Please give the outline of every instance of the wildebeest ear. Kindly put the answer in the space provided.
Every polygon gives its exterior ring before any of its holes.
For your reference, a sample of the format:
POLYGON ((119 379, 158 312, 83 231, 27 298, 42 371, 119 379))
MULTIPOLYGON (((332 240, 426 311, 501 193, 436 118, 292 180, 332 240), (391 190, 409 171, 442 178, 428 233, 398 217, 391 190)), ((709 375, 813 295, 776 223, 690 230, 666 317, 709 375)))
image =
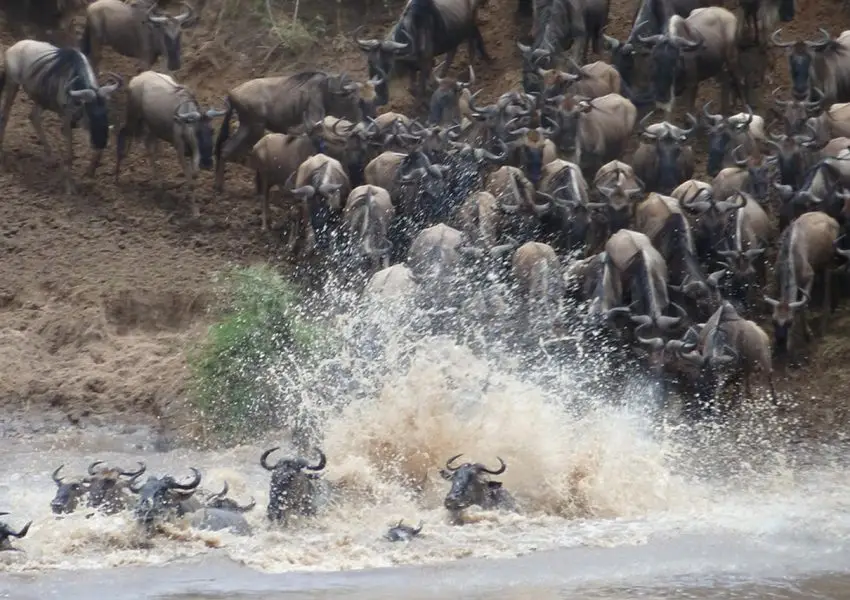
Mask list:
POLYGON ((502 488, 502 482, 496 481, 488 481, 487 484, 490 489, 498 489, 502 488))
POLYGON ((446 469, 441 469, 440 472, 441 477, 442 477, 447 480, 451 480, 452 478, 452 472, 446 469))

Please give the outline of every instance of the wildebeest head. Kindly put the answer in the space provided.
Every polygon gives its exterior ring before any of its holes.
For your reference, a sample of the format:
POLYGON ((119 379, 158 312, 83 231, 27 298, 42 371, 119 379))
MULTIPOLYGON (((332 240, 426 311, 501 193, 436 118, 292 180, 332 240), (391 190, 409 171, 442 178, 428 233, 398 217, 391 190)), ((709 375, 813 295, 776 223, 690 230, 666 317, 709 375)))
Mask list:
POLYGON ((241 513, 247 512, 255 508, 256 502, 253 497, 248 505, 240 506, 235 500, 226 497, 229 491, 229 484, 225 481, 222 491, 212 495, 204 501, 204 505, 208 508, 218 509, 241 513))
POLYGON ((607 207, 608 229, 609 233, 613 233, 628 226, 633 214, 636 200, 642 196, 645 186, 641 180, 632 174, 628 177, 619 172, 614 172, 614 177, 604 181, 597 179, 594 183, 598 191, 606 200, 607 207))
MULTIPOLYGON (((633 43, 631 34, 628 40, 622 42, 608 35, 604 35, 606 45, 611 52, 611 63, 617 70, 620 74, 622 81, 629 86, 633 85, 633 81, 635 72, 635 58, 638 53, 645 52, 644 48, 633 43)), ((643 25, 643 23, 636 27, 633 31, 639 30, 643 25)))
POLYGON ((522 127, 510 131, 509 136, 510 142, 517 154, 517 162, 526 174, 531 182, 536 185, 539 181, 543 167, 544 155, 547 139, 556 132, 554 128, 536 127, 537 128, 522 127))
POLYGON ((71 103, 76 105, 84 110, 90 134, 90 140, 92 147, 98 150, 102 150, 106 148, 109 136, 108 100, 111 95, 123 85, 123 78, 110 72, 112 83, 100 86, 95 89, 87 85, 81 77, 76 77, 69 82, 67 89, 68 97, 71 103))
POLYGON ((822 40, 800 42, 796 41, 784 42, 780 41, 779 36, 781 28, 773 32, 770 39, 775 46, 786 48, 790 47, 791 51, 788 57, 793 96, 799 100, 807 99, 811 93, 810 76, 814 56, 811 52, 822 52, 833 42, 829 32, 822 28, 818 28, 822 36, 822 40))
POLYGON ((421 195, 422 201, 420 206, 424 207, 425 214, 418 217, 430 221, 437 217, 439 211, 443 204, 443 199, 448 181, 449 165, 433 164, 423 152, 415 152, 407 156, 400 168, 398 176, 400 184, 404 186, 415 186, 415 190, 421 195))
POLYGON ((86 479, 77 479, 65 482, 64 478, 59 477, 59 473, 64 465, 60 465, 52 474, 52 478, 57 486, 57 491, 51 503, 51 509, 55 514, 72 513, 77 507, 78 503, 81 499, 88 491, 89 481, 86 479))
POLYGON ((766 142, 775 149, 776 160, 780 184, 797 188, 801 186, 810 162, 810 151, 818 145, 814 135, 798 134, 793 135, 777 134, 770 132, 770 138, 766 142))
POLYGON ((327 110, 328 114, 332 114, 349 119, 354 122, 359 122, 376 116, 376 108, 378 104, 377 88, 386 81, 386 75, 383 71, 364 82, 351 81, 347 75, 332 77, 333 81, 329 88, 334 95, 342 99, 347 106, 341 110, 327 110), (350 106, 353 102, 357 106, 350 106))
MULTIPOLYGON (((158 43, 160 47, 159 52, 166 57, 168 70, 175 71, 181 68, 181 46, 182 28, 192 17, 194 12, 191 6, 184 2, 185 9, 183 13, 175 17, 169 15, 148 13, 147 18, 152 27, 158 43)), ((156 2, 151 7, 151 12, 156 6, 156 2)))
MULTIPOLYGON (((188 128, 188 135, 193 136, 198 149, 199 159, 199 165, 202 169, 209 170, 213 168, 213 141, 214 137, 212 125, 212 120, 226 114, 225 110, 210 109, 201 113, 198 106, 194 101, 187 101, 178 106, 175 112, 174 119, 175 123, 182 124, 188 128)), ((186 152, 190 152, 188 143, 186 152)))
MULTIPOLYGON (((16 532, 8 525, 4 522, 0 522, 0 551, 17 550, 12 547, 9 541, 10 536, 20 539, 26 536, 33 521, 29 521, 20 531, 16 532)), ((0 516, 5 516, 11 514, 7 512, 0 512, 0 516)))
MULTIPOLYGON (((394 63, 397 57, 408 55, 412 53, 411 37, 404 28, 396 28, 395 36, 402 39, 397 40, 361 39, 357 37, 362 26, 355 31, 353 36, 356 44, 367 56, 367 65, 370 78, 374 78, 386 74, 392 74, 394 63)), ((384 80, 374 87, 377 95, 376 104, 381 107, 389 102, 389 82, 384 80)))
MULTIPOLYGON (((664 127, 651 126, 643 128, 642 135, 643 140, 654 145, 657 157, 658 179, 658 192, 668 194, 680 183, 679 176, 680 172, 679 163, 684 147, 697 125, 696 118, 687 113, 687 117, 691 122, 692 126, 686 130, 665 122, 660 124, 664 127)), ((649 113, 640 122, 644 123, 653 113, 649 113)))
POLYGON ((430 124, 437 124, 460 123, 464 113, 468 113, 470 109, 468 104, 469 88, 475 83, 475 76, 473 68, 469 65, 469 77, 466 82, 450 77, 439 78, 435 73, 443 63, 435 67, 433 76, 436 82, 437 86, 430 99, 428 120, 430 124))
POLYGON ((95 508, 103 506, 108 511, 121 510, 124 504, 121 495, 125 486, 119 478, 124 477, 131 479, 138 477, 146 471, 145 463, 138 462, 139 467, 138 471, 126 471, 116 468, 103 468, 97 469, 98 465, 103 465, 102 461, 95 461, 88 468, 88 494, 88 506, 95 508))
POLYGON ((778 114, 783 122, 786 135, 794 135, 803 133, 806 128, 806 122, 810 115, 819 109, 823 101, 824 95, 822 91, 815 87, 814 89, 820 97, 814 101, 793 99, 789 100, 782 100, 776 96, 782 86, 775 88, 772 92, 773 98, 776 108, 772 109, 774 113, 778 114))
POLYGON ((304 469, 316 472, 324 469, 326 465, 326 456, 321 450, 315 449, 319 455, 319 462, 312 467, 304 458, 284 458, 271 465, 267 461, 270 454, 280 448, 275 447, 265 451, 261 456, 260 461, 261 466, 267 470, 272 472, 270 485, 269 502, 267 509, 268 520, 277 521, 285 520, 289 511, 294 511, 304 515, 315 513, 313 480, 320 476, 316 473, 305 473, 304 469))
POLYGON ((656 336, 648 337, 649 323, 637 326, 634 333, 636 339, 642 346, 635 348, 636 353, 643 356, 651 374, 655 377, 660 377, 665 369, 676 361, 682 351, 692 350, 694 346, 690 342, 683 340, 664 340, 662 336, 656 336))
POLYGON ((447 510, 454 512, 463 510, 473 505, 484 505, 491 491, 502 486, 501 482, 488 481, 481 476, 485 474, 499 475, 505 472, 506 464, 502 459, 497 457, 501 465, 498 470, 490 470, 480 463, 464 463, 453 468, 452 463, 463 454, 459 454, 449 459, 446 463, 446 468, 440 470, 440 476, 451 482, 451 487, 444 500, 444 505, 447 510))
POLYGON ((723 160, 734 136, 746 133, 754 117, 752 110, 748 107, 748 115, 746 120, 731 121, 718 114, 714 114, 709 111, 710 101, 704 104, 703 110, 708 130, 708 151, 707 174, 715 177, 722 168, 723 160))
POLYGON ((667 35, 657 34, 652 36, 638 36, 639 42, 652 47, 650 55, 654 70, 651 85, 657 106, 669 110, 676 92, 675 87, 678 75, 684 67, 684 53, 696 51, 705 43, 702 39, 695 41, 674 35, 667 35))
POLYGON ((557 105, 557 109, 549 111, 547 115, 550 120, 554 121, 556 131, 553 135, 559 148, 567 155, 574 153, 577 149, 579 138, 579 124, 581 116, 593 110, 592 100, 582 99, 578 100, 574 97, 561 95, 546 100, 549 105, 557 105))
MULTIPOLYGON (((789 336, 794 317, 795 312, 804 307, 809 301, 809 296, 802 288, 798 289, 803 296, 801 300, 788 301, 787 299, 778 300, 764 295, 764 301, 772 307, 772 321, 774 326, 775 346, 777 353, 783 353, 787 351, 789 347, 789 336)), ((788 263, 784 263, 778 266, 779 269, 793 269, 795 265, 788 263)))
POLYGON ((713 246, 719 243, 723 235, 730 213, 743 207, 748 199, 742 194, 737 194, 725 200, 717 201, 714 197, 710 188, 697 189, 693 196, 682 198, 681 206, 696 217, 696 228, 704 238, 713 246))
POLYGON ((756 274, 755 268, 752 262, 764 254, 766 248, 752 248, 744 251, 733 250, 718 250, 717 254, 722 257, 722 263, 726 269, 728 269, 732 277, 738 281, 751 281, 756 274))
POLYGON ((748 189, 746 191, 752 195, 755 199, 761 202, 765 202, 768 198, 772 176, 772 172, 777 161, 777 158, 773 156, 762 156, 760 152, 757 148, 746 156, 741 158, 740 153, 742 147, 740 145, 733 149, 732 156, 737 167, 746 170, 748 175, 748 189))
POLYGON ((130 481, 128 489, 139 496, 134 512, 136 521, 143 526, 150 528, 159 521, 167 519, 179 513, 179 505, 181 501, 188 500, 195 492, 201 481, 201 474, 196 468, 191 467, 194 476, 193 480, 186 484, 179 483, 172 477, 168 475, 160 478, 150 476, 144 484, 136 485, 137 477, 130 481))

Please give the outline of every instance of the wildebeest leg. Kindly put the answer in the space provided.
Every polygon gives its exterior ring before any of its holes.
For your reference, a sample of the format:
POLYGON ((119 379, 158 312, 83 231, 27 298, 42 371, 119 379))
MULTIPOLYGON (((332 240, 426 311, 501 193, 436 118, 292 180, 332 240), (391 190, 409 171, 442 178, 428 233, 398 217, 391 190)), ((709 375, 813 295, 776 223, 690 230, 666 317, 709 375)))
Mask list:
POLYGON ((43 146, 45 154, 48 160, 52 162, 54 158, 54 155, 48 143, 41 123, 42 109, 38 104, 34 104, 29 116, 31 122, 41 145, 43 146))
POLYGON ((832 272, 828 269, 823 271, 824 287, 824 299, 819 324, 819 333, 822 337, 826 330, 826 323, 832 308, 831 294, 832 296, 832 272))
POLYGON ((158 142, 156 137, 152 133, 148 132, 144 141, 152 176, 155 180, 159 180, 160 184, 160 191, 164 191, 165 187, 165 181, 159 176, 157 162, 157 152, 158 142))
POLYGON ((90 164, 85 173, 86 177, 93 178, 97 169, 101 162, 104 150, 102 149, 93 149, 90 164))
POLYGON ((19 85, 11 80, 7 74, 5 89, 0 91, 6 93, 5 99, 0 116, 0 150, 2 148, 6 127, 11 114, 11 108, 13 104, 19 88, 19 85))
MULTIPOLYGON (((73 130, 71 124, 71 115, 69 114, 63 118, 62 130, 66 143, 65 161, 63 171, 65 190, 68 195, 74 192, 72 178, 74 153, 73 140, 73 130)), ((43 130, 41 126, 41 114, 40 110, 33 124, 38 123, 37 129, 42 130, 40 137, 44 138, 43 130)), ((94 150, 96 156, 98 151, 94 150)))
POLYGON ((269 231, 268 216, 269 208, 270 186, 268 182, 268 178, 258 169, 255 174, 255 191, 259 198, 261 205, 261 227, 263 231, 269 231))
MULTIPOLYGON (((219 191, 223 190, 225 166, 227 162, 231 161, 239 157, 246 148, 252 137, 252 127, 240 124, 235 134, 225 142, 221 152, 221 156, 216 165, 215 184, 214 183, 215 190, 219 191)), ((265 129, 260 124, 260 136, 265 129)))
POLYGON ((476 25, 470 38, 469 53, 469 59, 470 65, 473 61, 473 55, 474 57, 473 48, 474 48, 485 62, 492 63, 494 59, 487 53, 483 37, 479 28, 476 25))

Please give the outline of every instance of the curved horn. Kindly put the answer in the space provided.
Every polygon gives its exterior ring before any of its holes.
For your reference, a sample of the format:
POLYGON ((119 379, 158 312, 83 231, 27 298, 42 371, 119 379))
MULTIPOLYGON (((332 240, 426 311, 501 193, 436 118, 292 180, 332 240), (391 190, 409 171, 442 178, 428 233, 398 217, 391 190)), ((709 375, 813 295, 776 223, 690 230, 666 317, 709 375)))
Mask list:
POLYGON ((732 154, 732 158, 736 165, 740 168, 745 168, 748 164, 748 160, 746 157, 742 159, 738 157, 738 153, 744 145, 740 144, 733 149, 732 154))
POLYGON ((326 457, 320 448, 315 448, 315 449, 319 456, 319 462, 314 466, 305 465, 305 468, 312 471, 320 471, 324 469, 326 465, 326 457))
POLYGON ((788 305, 790 309, 794 310, 799 308, 806 304, 810 299, 809 294, 802 288, 798 288, 803 295, 803 299, 801 300, 792 302, 788 305))
POLYGON ((184 12, 173 18, 181 25, 190 19, 194 14, 194 10, 191 5, 186 2, 181 3, 185 8, 184 12))
POLYGON ((99 461, 95 461, 89 465, 87 471, 90 476, 94 476, 97 474, 94 468, 98 465, 105 464, 103 463, 105 462, 97 460, 99 461))
POLYGON ((781 303, 778 300, 771 298, 765 295, 763 298, 764 302, 775 308, 776 307, 781 303))
POLYGON ((82 100, 84 102, 90 102, 95 100, 97 96, 97 92, 88 88, 83 90, 69 90, 68 93, 71 97, 82 100))
POLYGON ((377 39, 359 39, 358 35, 361 30, 365 28, 365 25, 362 25, 355 29, 352 35, 352 38, 357 46, 362 50, 368 52, 376 49, 381 46, 381 42, 377 39))
POLYGON ((708 111, 708 108, 712 102, 711 99, 704 104, 703 108, 703 112, 707 119, 715 123, 723 120, 722 115, 718 114, 713 114, 708 111))
POLYGON ((783 42, 779 41, 779 35, 783 28, 778 28, 780 29, 775 30, 770 37, 771 42, 778 47, 788 47, 793 46, 796 42, 793 41, 789 42, 783 42))
POLYGON ((229 491, 229 486, 227 481, 225 479, 223 489, 218 493, 217 494, 213 494, 211 498, 224 498, 227 494, 229 491))
POLYGON ((59 477, 58 476, 59 473, 64 466, 64 464, 61 464, 52 474, 52 478, 54 482, 58 485, 61 485, 63 478, 59 477))
POLYGON ((270 454, 279 449, 279 447, 274 447, 267 450, 261 455, 260 460, 260 465, 267 470, 274 471, 276 465, 274 466, 268 464, 267 460, 270 454))
POLYGON ((171 488, 183 490, 191 490, 196 489, 199 485, 202 479, 200 471, 194 467, 190 467, 190 469, 193 473, 193 480, 188 483, 184 484, 178 483, 176 481, 172 481, 169 486, 171 488))
POLYGON ((138 494, 141 490, 144 484, 139 484, 137 487, 136 483, 141 474, 139 474, 130 479, 127 485, 128 489, 132 492, 138 494))
POLYGON ((500 468, 496 470, 492 470, 488 469, 482 465, 478 465, 480 471, 493 475, 499 475, 505 472, 506 468, 506 463, 499 457, 497 457, 500 463, 500 468))
POLYGON ((460 467, 452 467, 451 465, 456 459, 460 458, 463 454, 461 453, 450 458, 446 463, 446 468, 450 471, 455 471, 460 467))
POLYGON ((804 42, 808 47, 813 48, 820 48, 824 47, 832 41, 832 39, 828 31, 821 27, 818 28, 818 29, 822 36, 822 40, 813 42, 809 41, 804 42))

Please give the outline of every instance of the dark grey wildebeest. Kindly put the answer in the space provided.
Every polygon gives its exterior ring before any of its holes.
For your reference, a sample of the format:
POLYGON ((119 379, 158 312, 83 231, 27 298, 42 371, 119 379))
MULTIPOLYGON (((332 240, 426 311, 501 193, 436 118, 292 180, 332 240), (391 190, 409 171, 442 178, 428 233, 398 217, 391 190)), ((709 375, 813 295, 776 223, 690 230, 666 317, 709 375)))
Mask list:
POLYGON ((798 100, 821 100, 823 107, 828 107, 834 103, 850 101, 850 62, 847 57, 850 52, 850 31, 844 31, 838 38, 832 38, 828 31, 820 27, 821 39, 813 41, 790 41, 784 42, 780 40, 781 28, 773 32, 771 40, 774 45, 784 48, 791 48, 788 58, 793 97, 798 100), (813 98, 815 90, 821 90, 820 98, 813 98))
POLYGON ((81 121, 89 131, 91 145, 94 151, 87 175, 93 176, 108 142, 109 126, 107 103, 108 97, 122 85, 122 80, 113 74, 114 82, 107 85, 99 85, 96 76, 84 54, 74 48, 59 48, 48 43, 34 40, 23 40, 14 44, 6 50, 4 59, 5 67, 0 79, 0 93, 5 94, 0 121, 0 149, 3 143, 5 131, 18 90, 22 88, 34 102, 29 117, 48 158, 52 161, 53 155, 42 127, 42 114, 45 110, 57 113, 62 121, 62 128, 66 143, 65 159, 61 170, 67 194, 72 192, 73 130, 81 121))
MULTIPOLYGON (((200 168, 211 170, 213 166, 213 129, 211 123, 213 119, 224 115, 226 111, 213 109, 203 111, 192 92, 184 86, 177 83, 171 76, 151 71, 146 71, 131 79, 127 87, 128 95, 124 124, 118 133, 115 177, 119 176, 122 160, 126 155, 131 139, 144 134, 153 179, 160 177, 157 167, 158 140, 169 142, 174 148, 182 166, 186 182, 192 186, 200 168)), ((199 210, 193 196, 191 205, 193 216, 199 216, 199 210)))
POLYGON ((440 470, 441 477, 451 482, 451 487, 444 500, 444 506, 448 510, 452 524, 463 525, 462 511, 474 505, 479 506, 484 509, 499 509, 516 512, 518 507, 511 494, 503 488, 502 482, 487 480, 484 475, 499 475, 505 472, 506 464, 502 459, 497 457, 501 466, 496 470, 491 470, 479 463, 464 463, 458 466, 451 464, 463 454, 459 454, 449 459, 446 463, 446 468, 440 470))
POLYGON ((316 71, 304 71, 291 76, 268 77, 249 80, 232 89, 227 96, 227 111, 215 145, 216 165, 215 189, 223 191, 225 164, 242 158, 266 132, 283 133, 307 123, 317 123, 327 116, 343 118, 353 123, 359 123, 366 118, 375 116, 375 88, 383 79, 371 79, 365 83, 353 81, 346 75, 333 75, 316 71), (234 136, 230 138, 230 119, 235 111, 239 121, 239 126, 234 136))
POLYGON ((687 94, 686 105, 690 112, 695 112, 695 103, 700 82, 715 77, 721 84, 721 109, 724 114, 729 112, 731 91, 735 91, 743 98, 738 64, 737 47, 738 43, 737 20, 734 14, 724 8, 713 6, 693 10, 686 19, 676 15, 671 17, 663 33, 650 36, 638 36, 639 42, 650 47, 654 71, 652 86, 656 106, 671 114, 676 96, 687 94))
POLYGON ((51 502, 51 509, 54 514, 65 514, 73 512, 77 507, 79 503, 88 492, 89 479, 85 478, 77 477, 68 480, 58 475, 65 465, 61 465, 54 470, 51 476, 57 487, 54 497, 51 502))
POLYGON ((165 56, 168 72, 179 70, 181 66, 181 28, 188 23, 194 14, 192 7, 184 2, 185 10, 178 17, 155 13, 156 2, 147 6, 142 3, 126 3, 119 0, 96 0, 86 8, 86 23, 80 45, 83 52, 89 57, 94 68, 100 63, 102 46, 109 46, 121 55, 140 60, 147 69, 151 69, 160 56, 165 56))
POLYGON ((267 461, 268 457, 280 447, 275 447, 265 451, 261 456, 260 461, 261 466, 272 473, 271 477, 267 513, 268 520, 285 523, 290 515, 314 516, 322 499, 322 482, 318 473, 326 467, 326 457, 322 451, 317 449, 319 460, 317 464, 311 466, 304 458, 282 458, 272 465, 267 461), (305 470, 314 472, 307 474, 305 470))
MULTIPOLYGON (((468 42, 470 61, 477 54, 490 63, 492 59, 486 52, 483 39, 477 24, 478 9, 486 0, 410 0, 405 6, 400 18, 383 41, 372 39, 364 40, 355 38, 360 49, 366 53, 370 77, 386 74, 394 75, 406 71, 410 74, 411 90, 415 96, 425 102, 427 81, 434 67, 434 59, 440 55, 447 54, 440 75, 445 76, 452 64, 458 48, 463 42, 468 42)), ((385 104, 389 100, 387 81, 378 89, 379 104, 385 104)))
POLYGON ((96 461, 88 466, 88 505, 93 508, 98 508, 107 514, 114 514, 122 510, 126 507, 129 498, 127 494, 129 481, 143 474, 146 469, 146 464, 138 462, 139 468, 135 471, 125 471, 117 467, 108 468, 102 465, 102 461, 96 461))
MULTIPOLYGON (((19 549, 12 547, 9 541, 10 536, 20 539, 26 536, 33 521, 29 521, 23 528, 16 532, 8 525, 4 522, 0 522, 0 551, 18 550, 19 549)), ((5 516, 11 514, 7 512, 0 512, 0 516, 5 516)))

